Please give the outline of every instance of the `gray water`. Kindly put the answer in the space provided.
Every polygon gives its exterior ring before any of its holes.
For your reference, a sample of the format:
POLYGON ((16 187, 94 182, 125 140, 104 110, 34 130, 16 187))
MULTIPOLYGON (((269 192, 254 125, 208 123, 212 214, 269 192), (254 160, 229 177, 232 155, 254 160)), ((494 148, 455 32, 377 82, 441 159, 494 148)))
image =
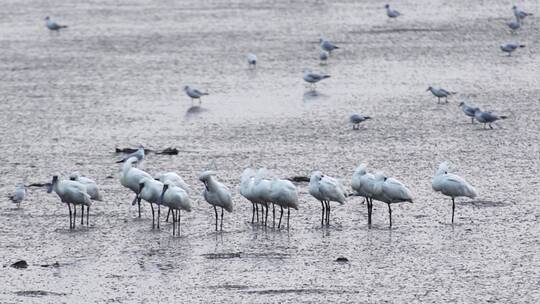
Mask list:
MULTIPOLYGON (((68 230, 68 211, 55 194, 47 194, 43 188, 31 188, 20 210, 6 199, 0 204, 0 303, 111 303, 195 302, 268 303, 273 302, 442 303, 534 303, 540 298, 539 228, 539 93, 540 57, 538 52, 539 28, 536 17, 527 19, 519 35, 511 35, 504 22, 512 19, 511 1, 403 1, 393 4, 404 16, 388 22, 380 1, 117 1, 4 1, 0 16, 0 112, 1 161, 0 196, 5 198, 19 182, 48 182, 53 174, 66 175, 74 169, 98 181, 106 200, 91 207, 90 226, 68 230), (315 168, 340 179, 348 188, 353 169, 362 162, 404 182, 414 194, 415 203, 393 206, 393 229, 389 229, 386 205, 375 203, 373 229, 367 228, 366 207, 359 198, 350 198, 344 206, 333 205, 331 227, 320 228, 320 204, 308 195, 306 183, 299 183, 300 210, 291 212, 291 229, 264 228, 251 224, 251 205, 238 194, 239 176, 244 168, 267 166, 279 177, 306 176, 315 168), (152 230, 150 208, 144 204, 142 220, 130 203, 134 195, 119 184, 116 147, 135 147, 142 143, 149 149, 179 148, 179 156, 148 155, 143 168, 149 172, 176 171, 196 190, 191 197, 199 202, 191 214, 182 214, 181 236, 172 238, 170 224, 163 223, 161 231, 152 230), (458 199, 455 225, 450 225, 451 200, 431 190, 430 181, 439 162, 450 160, 459 174, 475 186, 480 195, 476 200, 458 199), (235 212, 225 215, 224 232, 214 232, 214 212, 200 197, 203 185, 196 179, 200 171, 211 168, 234 193, 235 212), (510 117, 486 131, 466 118, 456 106, 461 100, 510 117), (310 93, 301 79, 305 67, 333 75, 310 93), (318 38, 326 37, 340 46, 325 66, 318 65, 318 38), (459 92, 446 104, 440 104, 425 90, 430 84, 459 92), (211 93, 195 108, 181 89, 186 83, 211 93), (349 115, 355 112, 374 117, 356 132, 346 123, 349 115), (497 46, 513 40, 528 45, 510 57, 504 56, 497 46), (50 33, 44 26, 45 15, 70 27, 59 33, 50 33), (251 51, 260 57, 256 70, 249 70, 244 56, 251 51), (21 258, 31 265, 22 271, 8 266, 21 258), (334 262, 343 255, 349 263, 334 262), (59 267, 40 267, 58 262, 59 267)), ((538 3, 526 2, 524 8, 538 15, 538 3)))

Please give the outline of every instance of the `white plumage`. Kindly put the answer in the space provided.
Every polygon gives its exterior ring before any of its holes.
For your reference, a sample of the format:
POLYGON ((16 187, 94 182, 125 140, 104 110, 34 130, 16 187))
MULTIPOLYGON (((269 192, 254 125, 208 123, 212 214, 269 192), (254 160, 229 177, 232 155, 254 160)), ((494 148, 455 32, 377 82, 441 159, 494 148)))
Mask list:
MULTIPOLYGON (((151 175, 146 172, 132 166, 139 160, 135 157, 131 157, 124 162, 120 178, 120 183, 125 187, 133 191, 136 195, 134 202, 133 200, 133 204, 135 203, 138 197, 139 190, 139 182, 144 178, 152 178, 151 175)), ((140 200, 138 200, 138 208, 139 218, 141 215, 140 200)))
POLYGON ((222 209, 221 216, 221 230, 223 225, 223 208, 229 212, 233 212, 233 208, 232 197, 229 189, 225 185, 221 183, 214 177, 215 173, 211 171, 205 171, 200 175, 199 179, 203 182, 205 186, 205 190, 203 192, 203 196, 208 203, 214 207, 216 218, 216 230, 218 230, 218 220, 217 207, 220 207, 222 209))
POLYGON ((329 225, 330 215, 330 202, 334 201, 339 203, 344 204, 346 200, 346 196, 345 191, 342 185, 334 178, 327 176, 323 175, 321 171, 314 171, 311 175, 309 185, 309 193, 314 197, 321 202, 322 208, 322 216, 321 223, 324 224, 326 217, 326 224, 329 225))

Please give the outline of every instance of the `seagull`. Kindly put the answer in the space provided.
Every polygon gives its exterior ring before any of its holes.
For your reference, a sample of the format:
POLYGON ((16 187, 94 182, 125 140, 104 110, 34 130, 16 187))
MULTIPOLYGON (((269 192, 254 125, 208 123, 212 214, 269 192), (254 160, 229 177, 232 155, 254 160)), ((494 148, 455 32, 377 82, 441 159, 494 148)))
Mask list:
POLYGON ((525 19, 528 16, 532 16, 533 14, 525 12, 519 9, 518 8, 515 4, 512 8, 514 14, 516 18, 516 20, 520 21, 525 19))
POLYGON ((368 214, 368 226, 371 227, 372 202, 373 198, 373 194, 371 190, 375 182, 375 178, 373 174, 367 172, 367 166, 364 164, 360 164, 355 170, 355 172, 353 173, 351 186, 358 196, 364 197, 367 204, 368 214))
POLYGON ((51 20, 49 16, 46 16, 45 19, 46 23, 46 27, 50 30, 55 31, 57 31, 63 28, 67 28, 69 26, 64 25, 60 25, 55 22, 51 20))
POLYGON ((124 187, 128 188, 133 191, 136 195, 132 205, 136 202, 138 203, 138 209, 139 219, 141 216, 141 209, 140 200, 138 194, 140 191, 139 185, 139 181, 146 177, 148 178, 152 178, 150 174, 137 168, 134 168, 132 164, 137 163, 138 159, 135 157, 131 157, 124 162, 120 178, 120 182, 124 187))
POLYGON ((408 202, 413 203, 412 195, 409 189, 402 183, 396 179, 386 177, 383 173, 378 173, 374 175, 375 183, 373 186, 376 190, 375 196, 376 200, 382 201, 387 204, 389 213, 389 223, 390 229, 392 226, 392 215, 391 204, 403 202, 408 202))
POLYGON ((135 157, 137 160, 137 162, 141 162, 144 159, 145 155, 145 150, 143 146, 141 144, 138 149, 136 151, 129 154, 127 156, 120 160, 115 163, 122 163, 129 159, 130 158, 135 157))
POLYGON ((385 5, 387 16, 390 18, 396 18, 400 16, 401 15, 397 10, 390 8, 390 5, 388 4, 385 5))
POLYGON ((175 235, 175 229, 179 234, 180 226, 180 214, 181 210, 191 212, 192 208, 189 196, 187 192, 182 188, 176 185, 171 181, 166 181, 163 186, 161 194, 157 205, 163 205, 168 207, 172 211, 173 217, 173 235, 175 235), (177 224, 178 228, 176 229, 177 224))
POLYGON ((330 217, 330 202, 333 201, 340 203, 342 206, 346 200, 345 195, 345 191, 342 185, 334 178, 327 176, 323 175, 320 171, 314 171, 311 175, 309 185, 309 193, 314 197, 321 202, 322 210, 322 215, 321 224, 324 225, 326 216, 326 225, 329 225, 330 217))
POLYGON ((504 44, 500 46, 500 49, 504 52, 508 53, 508 56, 511 56, 511 53, 518 49, 519 48, 524 48, 525 46, 526 45, 511 43, 507 43, 509 44, 504 44))
POLYGON ((184 90, 186 93, 192 100, 193 102, 193 99, 198 99, 200 104, 201 101, 201 97, 206 95, 210 95, 208 93, 204 93, 198 90, 199 89, 191 88, 190 86, 186 85, 184 88, 184 90))
POLYGON ((257 197, 253 193, 253 189, 255 181, 255 177, 256 173, 254 169, 250 168, 246 168, 243 172, 241 176, 240 189, 240 194, 245 198, 252 203, 252 224, 255 220, 255 213, 257 216, 257 223, 259 220, 258 208, 257 197))
POLYGON ((320 81, 327 78, 330 78, 330 75, 326 75, 314 73, 309 71, 305 71, 303 77, 304 81, 308 82, 312 88, 313 89, 315 88, 315 84, 320 81))
POLYGON ((133 205, 138 202, 142 199, 148 202, 150 205, 152 213, 152 229, 156 228, 155 220, 155 216, 153 204, 155 204, 158 206, 157 225, 157 229, 161 228, 160 227, 160 199, 163 187, 163 183, 160 182, 151 177, 142 177, 139 182, 139 190, 136 199, 132 202, 132 206, 133 205))
POLYGON ((227 210, 228 212, 232 212, 233 208, 232 197, 229 189, 225 185, 221 183, 214 177, 215 173, 211 171, 205 171, 200 175, 199 180, 204 183, 205 187, 203 194, 204 197, 207 202, 214 207, 216 219, 215 226, 217 232, 218 228, 218 216, 217 207, 221 207, 221 223, 220 228, 222 231, 223 223, 223 209, 227 210))
POLYGON ((62 202, 67 204, 69 209, 70 221, 70 229, 75 229, 76 213, 76 205, 85 205, 89 207, 92 204, 90 195, 86 192, 86 186, 78 182, 69 180, 60 180, 57 175, 54 175, 51 183, 48 188, 47 192, 50 193, 54 190, 60 198, 62 202), (71 204, 74 204, 73 219, 72 221, 72 217, 71 204))
POLYGON ((368 116, 366 116, 355 114, 354 114, 350 116, 349 120, 350 122, 353 126, 353 130, 358 130, 359 128, 359 124, 367 120, 372 118, 368 116))
POLYGON ((17 204, 17 208, 20 208, 20 205, 23 200, 24 200, 27 193, 27 191, 26 186, 22 183, 21 183, 17 185, 13 195, 10 195, 9 197, 12 202, 12 203, 17 204))
POLYGON ((257 61, 257 57, 256 55, 252 53, 248 53, 246 57, 247 57, 248 64, 250 68, 253 67, 253 68, 256 67, 257 61))
MULTIPOLYGON (((69 177, 71 181, 76 181, 86 186, 86 192, 91 196, 91 200, 102 201, 104 200, 94 180, 81 176, 79 172, 75 171, 76 172, 71 173, 69 177)), ((84 223, 84 205, 81 205, 81 225, 85 224, 84 223)), ((89 210, 90 206, 87 206, 87 226, 89 222, 89 210)))
POLYGON ((289 227, 290 209, 291 208, 298 210, 298 195, 297 190, 293 183, 288 180, 274 178, 271 182, 270 197, 272 198, 272 202, 280 206, 281 210, 278 226, 278 230, 280 227, 284 208, 287 208, 287 228, 289 227))
POLYGON ((463 102, 460 102, 459 107, 463 112, 466 115, 470 117, 471 117, 471 122, 474 123, 475 113, 476 111, 480 111, 480 108, 476 107, 473 107, 469 106, 463 102))
POLYGON ((333 50, 338 49, 340 48, 331 42, 322 38, 319 41, 321 49, 329 53, 329 56, 333 50))
POLYGON ((475 116, 474 116, 477 121, 484 124, 483 127, 486 128, 486 123, 492 129, 493 129, 492 125, 490 124, 500 119, 505 119, 509 117, 507 116, 500 116, 493 113, 494 112, 477 110, 476 112, 475 110, 475 116))
POLYGON ((451 197, 452 201, 452 225, 454 222, 455 200, 456 197, 464 197, 475 198, 477 194, 476 190, 464 179, 452 173, 448 173, 449 169, 449 166, 447 162, 442 162, 439 166, 432 180, 432 187, 434 191, 440 192, 444 195, 451 197))
POLYGON ((329 57, 329 52, 325 51, 326 50, 321 50, 319 54, 319 58, 321 62, 321 64, 324 63, 326 63, 329 57))
POLYGON ((512 21, 506 22, 506 25, 511 29, 512 33, 513 33, 519 29, 521 28, 521 22, 519 19, 515 21, 512 21))
POLYGON ((450 95, 456 94, 456 92, 451 92, 446 90, 442 88, 429 86, 427 90, 425 91, 430 91, 432 94, 438 98, 438 103, 440 103, 440 99, 445 97, 445 101, 448 102, 448 101, 447 97, 450 95))

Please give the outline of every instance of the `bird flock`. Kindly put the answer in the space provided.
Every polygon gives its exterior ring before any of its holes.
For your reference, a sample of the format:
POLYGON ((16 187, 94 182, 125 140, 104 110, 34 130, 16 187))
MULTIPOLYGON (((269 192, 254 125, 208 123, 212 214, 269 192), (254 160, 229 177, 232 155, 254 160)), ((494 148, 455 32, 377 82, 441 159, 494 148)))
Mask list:
MULTIPOLYGON (((309 178, 308 193, 321 204, 321 226, 330 226, 331 202, 343 205, 352 197, 363 197, 367 208, 367 223, 370 228, 372 224, 373 203, 377 201, 387 205, 389 218, 389 226, 392 227, 392 204, 401 203, 413 203, 413 194, 402 182, 379 171, 369 171, 366 164, 361 164, 355 169, 351 179, 351 191, 345 188, 340 181, 319 171, 314 171, 309 178)), ((141 201, 149 203, 152 213, 152 229, 160 229, 161 208, 167 208, 167 222, 172 214, 172 234, 177 235, 180 230, 181 211, 190 212, 194 210, 192 189, 179 175, 173 172, 160 173, 154 177, 136 166, 145 160, 145 148, 141 145, 136 151, 116 162, 122 165, 120 176, 120 184, 131 191, 134 195, 131 205, 137 205, 138 214, 141 218, 141 201)), ((284 212, 287 211, 286 227, 290 225, 290 209, 309 208, 304 204, 300 204, 297 186, 289 180, 277 178, 265 168, 258 169, 246 168, 240 177, 239 192, 252 206, 251 222, 268 227, 269 208, 272 208, 272 226, 276 226, 276 206, 280 211, 277 228, 281 228, 284 212)), ((90 208, 95 201, 103 201, 104 199, 95 181, 76 172, 72 172, 66 180, 55 174, 48 186, 48 193, 55 192, 62 203, 67 205, 69 212, 69 229, 75 229, 77 207, 81 207, 81 225, 83 225, 86 211, 86 225, 89 224, 90 208)), ((199 181, 205 186, 201 197, 214 209, 215 219, 215 230, 223 230, 224 211, 230 213, 235 210, 231 190, 217 178, 215 171, 204 171, 199 176, 199 181)), ((431 182, 433 190, 451 198, 452 204, 451 222, 454 223, 455 199, 459 197, 475 198, 478 194, 474 187, 461 177, 451 172, 451 165, 447 162, 443 162, 437 168, 431 182)), ((492 123, 507 117, 460 102, 459 107, 466 116, 492 129, 492 123)), ((319 42, 319 57, 321 64, 327 64, 335 51, 341 48, 327 39, 321 38, 319 42)), ((525 19, 533 14, 522 11, 515 4, 512 8, 515 19, 506 23, 513 34, 522 27, 525 19)), ((302 78, 314 91, 317 83, 332 76, 306 69, 302 78)), ((448 97, 457 93, 440 87, 430 86, 426 89, 441 103, 441 98, 448 104, 448 97)), ((8 198, 19 208, 27 194, 27 188, 22 182, 8 198)), ((192 101, 197 100, 201 103, 201 97, 209 94, 186 84, 183 90, 192 101)), ((354 129, 359 129, 359 124, 372 118, 366 115, 354 114, 348 118, 354 129)), ((501 50, 510 56, 513 52, 526 46, 518 43, 508 43, 500 46, 501 50)), ((55 33, 69 26, 57 23, 47 16, 45 19, 47 28, 55 33)), ((403 14, 386 4, 386 15, 392 20, 399 18, 403 14)), ((256 54, 248 53, 246 57, 249 69, 256 68, 258 61, 256 54)))

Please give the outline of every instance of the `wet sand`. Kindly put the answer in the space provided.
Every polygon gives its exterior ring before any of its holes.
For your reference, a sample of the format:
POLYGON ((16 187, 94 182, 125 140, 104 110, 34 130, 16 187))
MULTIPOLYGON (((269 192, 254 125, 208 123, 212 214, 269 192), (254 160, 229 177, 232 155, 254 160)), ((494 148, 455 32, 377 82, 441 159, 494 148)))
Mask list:
MULTIPOLYGON (((107 199, 91 208, 90 226, 69 231, 67 209, 54 194, 33 187, 19 211, 6 198, 0 207, 1 303, 110 303, 194 302, 297 303, 328 302, 381 303, 533 303, 540 297, 539 288, 539 132, 539 26, 536 18, 527 19, 518 36, 510 34, 504 22, 512 18, 511 4, 434 1, 405 1, 395 5, 405 16, 387 22, 381 2, 275 1, 181 1, 149 1, 57 3, 7 1, 0 15, 0 70, 1 152, 0 196, 6 197, 18 182, 48 182, 54 173, 65 176, 74 169, 97 180, 107 199), (343 206, 333 205, 331 227, 320 228, 320 204, 307 194, 307 183, 299 183, 301 210, 291 212, 291 229, 267 229, 251 224, 251 205, 238 194, 239 175, 246 166, 268 167, 279 177, 307 175, 315 168, 340 179, 348 188, 354 168, 362 162, 404 182, 414 194, 415 204, 399 204, 393 208, 393 229, 389 230, 386 205, 375 202, 373 229, 367 229, 366 207, 359 198, 352 198, 343 206), (133 194, 119 184, 115 148, 141 145, 154 149, 178 147, 179 156, 148 155, 143 168, 149 172, 176 171, 194 188, 198 205, 191 214, 182 214, 181 237, 172 237, 168 223, 159 231, 152 231, 150 209, 146 204, 142 220, 130 204, 133 194), (432 191, 430 181, 439 162, 451 160, 460 175, 472 183, 480 193, 478 200, 458 199, 455 225, 450 225, 451 200, 432 191), (224 232, 213 232, 214 212, 200 197, 203 186, 196 178, 203 169, 213 169, 234 192, 235 212, 225 215, 224 232), (471 123, 456 106, 462 100, 510 117, 489 131, 471 123), (323 35, 340 46, 326 66, 319 66, 317 40, 323 35), (306 67, 333 75, 318 85, 316 93, 309 92, 301 78, 306 67), (439 104, 425 89, 431 84, 459 92, 446 104, 439 104), (197 109, 181 90, 186 83, 210 92, 197 109), (71 27, 59 33, 49 33, 41 20, 47 15, 71 27), (353 132, 346 120, 354 111, 374 117, 353 132), (509 57, 503 55, 498 45, 515 40, 528 46, 509 57), (249 70, 244 55, 251 51, 259 57, 257 70, 249 70), (23 271, 9 265, 23 258, 31 265, 23 271), (349 263, 334 262, 342 255, 349 263), (40 267, 58 262, 60 267, 40 267)), ((539 5, 528 1, 524 7, 537 15, 539 5)))

